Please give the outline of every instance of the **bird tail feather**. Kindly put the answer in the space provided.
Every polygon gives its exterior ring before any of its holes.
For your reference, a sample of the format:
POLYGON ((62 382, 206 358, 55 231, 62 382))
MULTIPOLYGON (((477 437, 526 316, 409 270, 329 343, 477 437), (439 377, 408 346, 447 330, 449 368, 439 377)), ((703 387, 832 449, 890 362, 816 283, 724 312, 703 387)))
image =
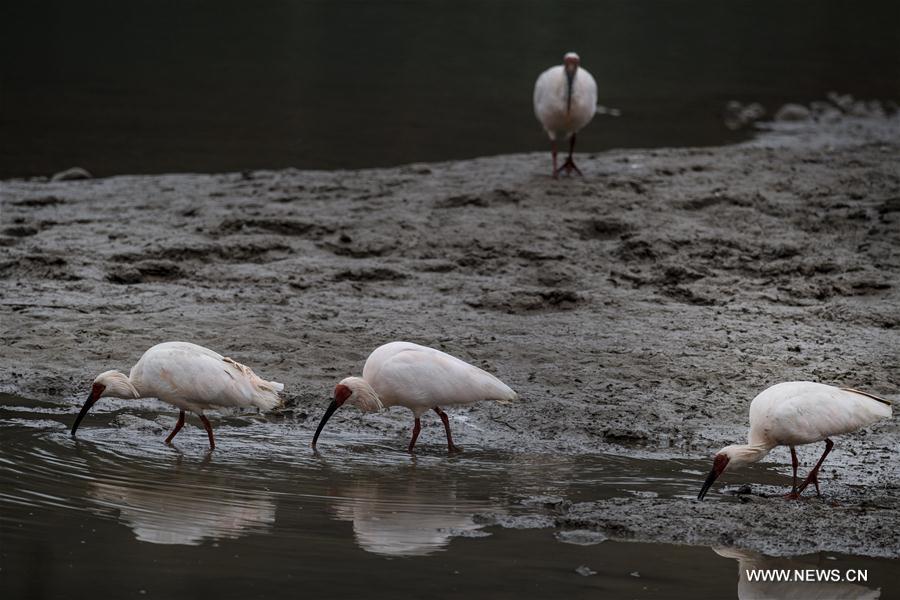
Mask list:
POLYGON ((254 388, 253 403, 261 409, 266 410, 284 406, 284 400, 279 394, 284 388, 283 384, 276 382, 263 380, 254 374, 254 388))
POLYGON ((223 361, 235 367, 251 380, 253 387, 252 403, 260 409, 267 410, 284 406, 284 400, 280 397, 279 392, 283 391, 284 385, 277 382, 264 380, 258 376, 248 367, 226 356, 223 361))

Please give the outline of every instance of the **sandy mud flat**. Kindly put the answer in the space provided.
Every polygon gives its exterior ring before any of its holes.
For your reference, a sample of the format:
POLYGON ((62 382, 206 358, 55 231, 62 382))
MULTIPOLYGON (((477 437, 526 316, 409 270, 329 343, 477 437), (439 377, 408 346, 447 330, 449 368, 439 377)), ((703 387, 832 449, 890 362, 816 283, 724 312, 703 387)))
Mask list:
MULTIPOLYGON (((859 388, 897 400, 900 354, 900 116, 780 125, 749 144, 715 148, 611 151, 578 159, 585 176, 552 181, 547 154, 529 154, 374 170, 322 172, 287 170, 214 175, 127 176, 73 181, 2 181, 0 259, 3 349, 0 376, 3 391, 70 405, 75 413, 94 375, 109 368, 127 369, 153 343, 173 339, 193 341, 222 351, 287 386, 289 406, 271 418, 295 426, 285 451, 304 452, 336 381, 359 372, 369 351, 386 340, 405 339, 443 349, 497 374, 521 394, 521 403, 451 410, 456 439, 463 446, 568 454, 610 452, 661 460, 698 459, 746 436, 748 403, 761 389, 783 380, 814 380, 859 388)), ((689 498, 622 498, 574 503, 561 498, 545 502, 546 517, 531 524, 599 532, 611 538, 735 545, 780 555, 826 550, 875 556, 900 557, 900 426, 896 417, 839 440, 821 475, 826 500, 782 501, 783 488, 754 484, 753 469, 732 474, 701 504, 689 498)), ((398 409, 379 415, 339 412, 320 443, 377 433, 387 445, 404 446, 411 424, 408 412, 398 409)), ((441 423, 427 418, 420 442, 425 453, 443 449, 441 423)), ((779 448, 766 459, 790 474, 788 452, 779 448)), ((805 446, 799 454, 807 469, 821 449, 805 446)))

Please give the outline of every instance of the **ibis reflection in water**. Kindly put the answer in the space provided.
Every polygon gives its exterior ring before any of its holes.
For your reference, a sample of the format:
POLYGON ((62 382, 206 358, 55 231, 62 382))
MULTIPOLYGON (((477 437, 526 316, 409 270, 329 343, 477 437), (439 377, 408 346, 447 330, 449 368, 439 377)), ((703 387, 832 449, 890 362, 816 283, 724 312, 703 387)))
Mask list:
POLYGON ((739 578, 736 597, 740 600, 776 599, 809 600, 875 600, 881 597, 880 589, 874 589, 855 583, 837 580, 821 580, 827 578, 845 578, 847 570, 833 561, 824 560, 817 562, 807 559, 769 557, 759 553, 744 549, 732 547, 712 547, 713 551, 720 556, 737 560, 739 567, 739 578), (760 581, 762 572, 777 574, 777 578, 785 574, 783 581, 760 581), (796 576, 798 572, 806 574, 807 570, 811 570, 816 574, 808 580, 802 580, 796 576))
POLYGON ((88 495, 98 514, 115 514, 119 522, 130 528, 138 541, 158 544, 199 545, 205 540, 236 539, 244 535, 269 531, 276 521, 276 503, 272 494, 260 489, 243 490, 226 477, 216 481, 199 481, 195 472, 182 472, 177 469, 171 473, 159 473, 150 477, 146 471, 129 478, 91 480, 88 495))

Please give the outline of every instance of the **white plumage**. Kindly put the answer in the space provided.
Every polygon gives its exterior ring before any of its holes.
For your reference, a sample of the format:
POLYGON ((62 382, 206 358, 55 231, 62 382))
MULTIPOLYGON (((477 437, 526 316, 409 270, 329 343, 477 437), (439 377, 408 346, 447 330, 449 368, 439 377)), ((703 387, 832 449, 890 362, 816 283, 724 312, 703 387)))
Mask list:
POLYGON ((499 379, 483 370, 439 350, 407 342, 392 342, 379 347, 368 356, 363 369, 363 379, 375 390, 384 406, 388 407, 397 405, 407 407, 418 417, 428 410, 440 405, 464 405, 483 400, 510 401, 517 399, 516 393, 499 379))
POLYGON ((851 432, 873 423, 882 418, 890 418, 892 414, 890 403, 875 396, 847 388, 841 388, 814 382, 785 382, 767 388, 752 401, 749 412, 750 426, 748 440, 749 444, 764 444, 773 447, 779 445, 795 446, 821 441, 829 437, 851 432))
POLYGON ((185 342, 166 342, 154 346, 147 350, 132 368, 128 377, 118 371, 105 371, 94 380, 91 393, 72 427, 73 437, 80 422, 93 404, 101 397, 134 398, 153 397, 181 408, 179 420, 166 442, 170 442, 184 424, 185 411, 191 411, 199 416, 207 431, 211 450, 215 447, 211 426, 203 414, 203 410, 219 407, 255 407, 268 410, 280 405, 282 401, 279 395, 284 386, 278 382, 262 380, 248 367, 201 346, 185 342))
POLYGON ((533 97, 535 114, 545 130, 552 143, 553 177, 557 177, 560 171, 581 173, 573 161, 573 153, 577 133, 591 121, 597 109, 597 85, 592 75, 586 70, 580 67, 580 59, 577 54, 570 52, 565 55, 563 65, 554 66, 541 73, 536 82, 533 97), (569 155, 562 167, 557 168, 557 138, 570 140, 569 155))
POLYGON ((443 420, 450 451, 457 450, 453 443, 447 415, 441 410, 440 406, 463 405, 485 400, 505 402, 516 400, 518 395, 499 379, 483 370, 439 350, 407 342, 397 341, 380 346, 369 355, 363 369, 363 377, 347 377, 335 387, 334 399, 322 419, 313 440, 313 448, 324 425, 336 409, 347 402, 367 412, 393 406, 404 406, 413 412, 415 424, 409 450, 413 450, 420 428, 420 416, 428 410, 434 410, 443 420))
POLYGON ((818 471, 833 446, 830 437, 851 432, 871 424, 880 419, 892 417, 892 407, 889 401, 865 392, 812 382, 786 382, 771 386, 754 398, 749 409, 750 427, 747 445, 728 445, 716 454, 713 467, 699 495, 701 500, 715 479, 725 470, 759 461, 773 448, 781 445, 788 446, 791 450, 794 482, 790 497, 796 498, 812 482, 819 494, 818 471), (826 441, 825 451, 804 482, 798 488, 797 481, 798 460, 794 446, 826 441))

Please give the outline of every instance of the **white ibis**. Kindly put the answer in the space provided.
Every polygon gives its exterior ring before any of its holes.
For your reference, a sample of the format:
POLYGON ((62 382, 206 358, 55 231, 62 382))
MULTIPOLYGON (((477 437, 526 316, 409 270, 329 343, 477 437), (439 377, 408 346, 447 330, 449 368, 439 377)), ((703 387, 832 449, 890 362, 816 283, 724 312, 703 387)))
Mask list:
POLYGON ((450 453, 459 450, 453 443, 448 416, 440 406, 465 405, 484 400, 507 402, 518 399, 517 394, 500 380, 483 370, 441 351, 412 343, 399 341, 385 344, 375 349, 366 360, 362 377, 347 377, 334 388, 334 397, 317 427, 312 443, 315 449, 319 435, 332 414, 346 402, 365 412, 373 412, 390 406, 404 406, 414 412, 414 426, 408 451, 412 453, 421 428, 420 418, 428 409, 434 410, 443 421, 450 453))
POLYGON ((715 455, 713 467, 698 496, 701 501, 713 483, 725 470, 757 462, 776 446, 788 446, 791 452, 793 471, 793 486, 789 498, 796 499, 810 483, 814 483, 817 494, 821 496, 818 480, 819 469, 834 445, 830 437, 855 431, 883 418, 890 418, 892 414, 891 402, 868 393, 848 388, 841 388, 814 382, 785 382, 769 387, 753 399, 749 409, 750 428, 747 445, 728 445, 715 455), (825 441, 825 451, 802 484, 798 486, 797 471, 799 464, 794 446, 825 441))
POLYGON ((129 376, 113 370, 102 373, 94 380, 90 394, 76 419, 71 431, 73 438, 81 421, 96 401, 101 397, 136 398, 154 397, 180 408, 180 415, 175 427, 165 441, 169 444, 185 423, 185 411, 191 411, 198 415, 208 435, 211 450, 215 448, 213 430, 203 410, 219 407, 257 407, 266 411, 282 404, 278 393, 284 389, 282 384, 261 379, 248 367, 206 348, 188 342, 167 342, 153 346, 145 352, 131 370, 129 376))
POLYGON ((544 128, 552 143, 553 177, 557 178, 561 171, 581 173, 574 163, 573 154, 577 133, 591 121, 597 109, 597 85, 591 74, 580 66, 580 58, 576 53, 570 52, 564 55, 563 64, 552 67, 543 72, 536 81, 533 98, 535 115, 544 128), (557 137, 569 140, 569 154, 563 165, 557 169, 557 137))

